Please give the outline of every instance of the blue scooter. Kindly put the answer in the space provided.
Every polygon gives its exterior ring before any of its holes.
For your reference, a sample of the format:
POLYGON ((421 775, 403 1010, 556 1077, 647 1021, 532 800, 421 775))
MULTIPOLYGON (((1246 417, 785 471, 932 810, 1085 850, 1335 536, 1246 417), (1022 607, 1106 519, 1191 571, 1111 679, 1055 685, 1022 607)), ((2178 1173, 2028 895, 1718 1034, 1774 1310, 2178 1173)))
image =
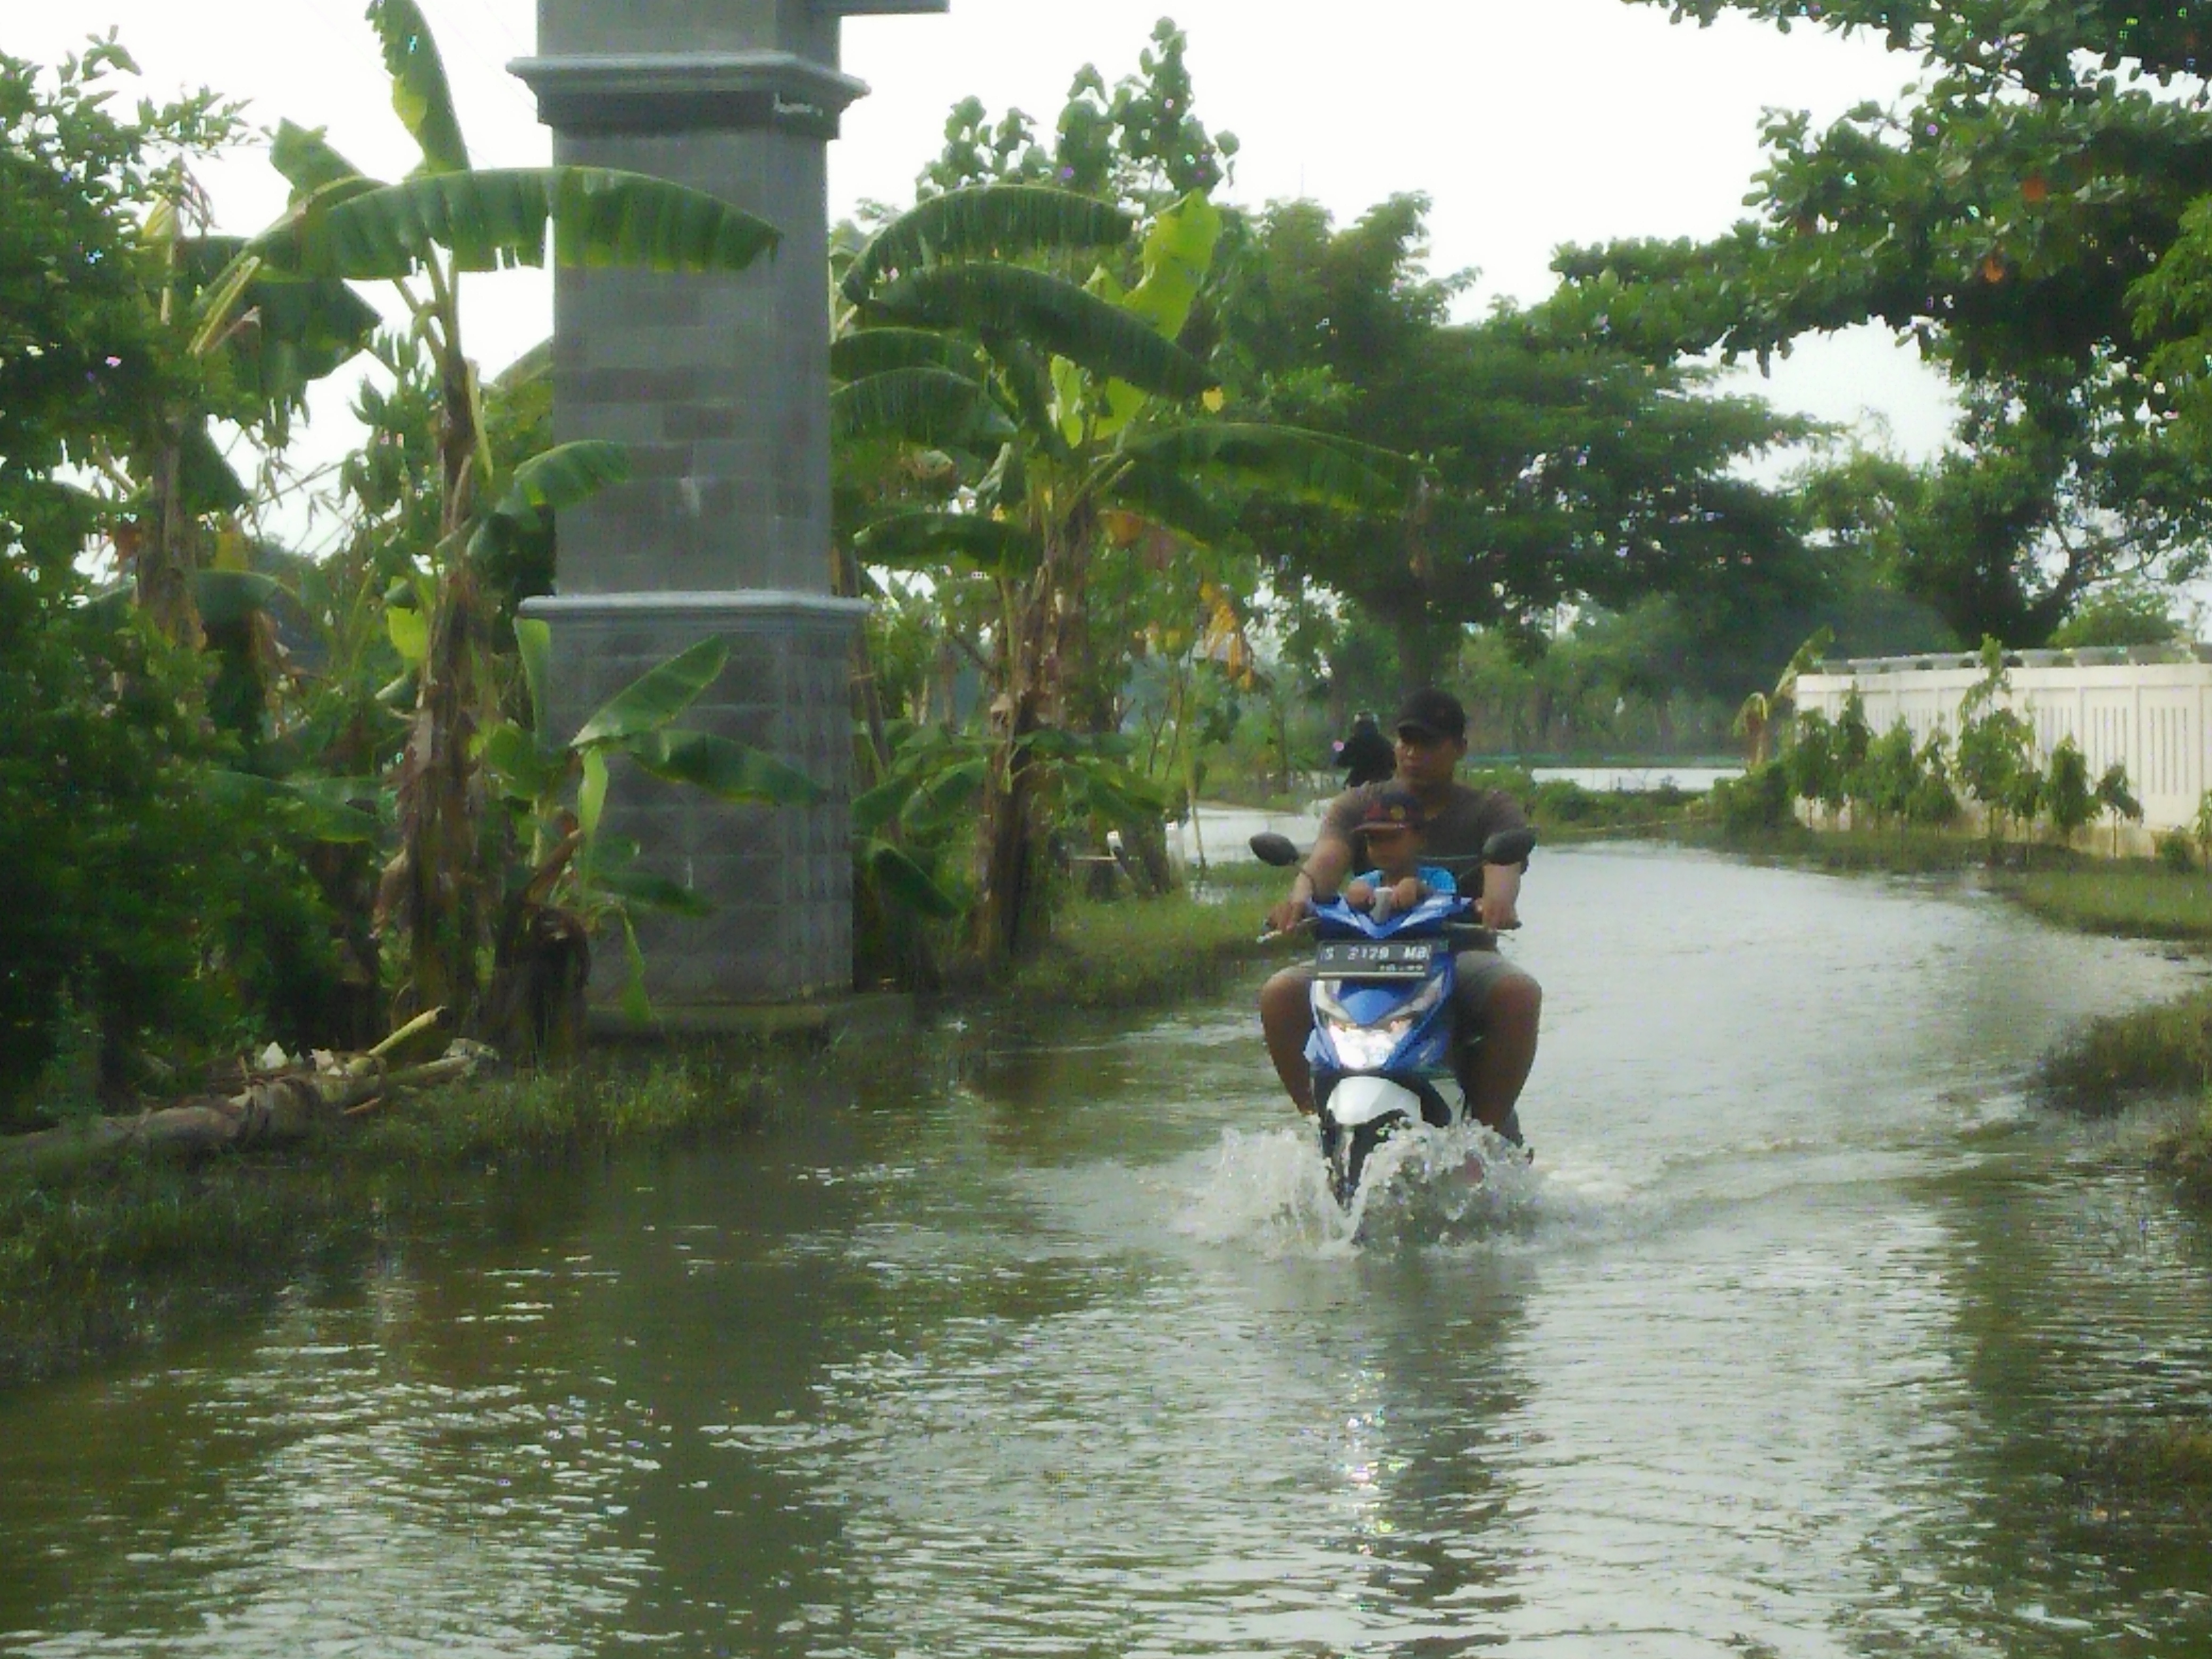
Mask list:
MULTIPOLYGON (((1416 1121, 1443 1129, 1465 1120, 1468 1109, 1458 1079, 1461 1042, 1454 1018, 1457 948, 1484 935, 1467 896, 1433 896, 1382 922, 1336 898, 1314 905, 1310 920, 1316 938, 1312 999, 1314 1032, 1305 1049, 1332 1190, 1340 1204, 1351 1207, 1369 1158, 1383 1141, 1416 1121)), ((1534 833, 1518 830, 1492 836, 1483 850, 1484 863, 1520 864, 1534 848, 1534 833)), ((1251 840, 1255 857, 1279 867, 1298 864, 1297 849, 1283 836, 1265 834, 1251 840)), ((1518 1143, 1518 1124, 1509 1118, 1504 1136, 1518 1143)))

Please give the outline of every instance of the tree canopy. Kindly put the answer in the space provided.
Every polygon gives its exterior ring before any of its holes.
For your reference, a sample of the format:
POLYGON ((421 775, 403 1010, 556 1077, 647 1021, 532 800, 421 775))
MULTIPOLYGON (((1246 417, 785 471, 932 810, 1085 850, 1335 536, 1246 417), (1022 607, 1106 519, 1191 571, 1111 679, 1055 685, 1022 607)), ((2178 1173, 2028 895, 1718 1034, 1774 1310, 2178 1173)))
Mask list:
POLYGON ((1449 307, 1469 278, 1432 276, 1425 266, 1425 198, 1401 195, 1341 230, 1313 203, 1278 204, 1250 225, 1219 324, 1238 392, 1272 415, 1418 460, 1426 476, 1406 510, 1385 516, 1294 510, 1269 511, 1255 534, 1285 576, 1347 595, 1395 631, 1406 677, 1431 679, 1470 625, 1538 632, 1562 605, 1623 607, 1661 592, 1739 601, 1767 584, 1794 581, 1800 543, 1787 501, 1741 476, 1739 462, 1809 433, 1756 398, 1714 396, 1697 367, 1649 360, 1505 305, 1476 323, 1452 324, 1449 307))
POLYGON ((2198 338, 2212 317, 2212 109, 2207 106, 2202 22, 2191 9, 1980 0, 1941 5, 1852 0, 1812 9, 1790 0, 1698 0, 1671 9, 1708 23, 1723 9, 1845 33, 1870 32, 1924 64, 1924 77, 1897 107, 1863 105, 1820 131, 1801 112, 1770 116, 1751 217, 1714 242, 1629 242, 1565 250, 1557 264, 1569 290, 1552 308, 1565 321, 1644 352, 1771 356, 1802 335, 1875 322, 1912 339, 1968 393, 1956 452, 1929 481, 1938 500, 1915 580, 1961 633, 2037 643, 2095 586, 2133 571, 2184 580, 2204 569, 2209 471, 2198 338))

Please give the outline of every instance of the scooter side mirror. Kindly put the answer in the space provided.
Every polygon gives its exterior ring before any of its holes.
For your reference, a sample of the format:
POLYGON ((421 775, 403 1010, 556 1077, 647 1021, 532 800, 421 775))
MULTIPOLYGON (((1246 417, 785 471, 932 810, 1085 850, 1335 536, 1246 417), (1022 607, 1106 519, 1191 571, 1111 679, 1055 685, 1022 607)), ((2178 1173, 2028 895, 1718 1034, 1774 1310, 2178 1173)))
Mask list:
POLYGON ((1509 866, 1525 864, 1536 847, 1537 836, 1534 829, 1524 829, 1498 832, 1487 839, 1484 844, 1483 859, 1486 866, 1509 866))
POLYGON ((1300 855, 1294 843, 1285 836, 1275 832, 1264 832, 1251 836, 1249 845, 1255 859, 1267 865, 1280 868, 1292 868, 1300 863, 1300 855))

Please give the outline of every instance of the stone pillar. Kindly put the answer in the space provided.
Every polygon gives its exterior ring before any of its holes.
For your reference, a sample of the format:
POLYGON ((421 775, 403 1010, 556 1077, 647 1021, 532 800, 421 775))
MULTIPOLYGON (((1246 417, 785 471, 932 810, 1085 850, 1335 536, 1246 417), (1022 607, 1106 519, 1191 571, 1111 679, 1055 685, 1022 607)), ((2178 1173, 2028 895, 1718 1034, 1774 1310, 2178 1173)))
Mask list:
MULTIPOLYGON (((637 841, 645 866, 688 884, 717 907, 708 921, 655 921, 641 931, 654 1000, 674 1010, 792 1000, 847 989, 851 953, 849 649, 864 607, 830 596, 826 149, 844 109, 867 88, 838 70, 841 20, 848 15, 944 11, 938 0, 539 0, 539 56, 512 66, 534 90, 559 163, 623 167, 705 190, 770 222, 783 234, 776 255, 738 275, 678 276, 600 270, 561 270, 556 277, 555 425, 560 440, 612 439, 629 447, 632 481, 561 517, 557 596, 527 607, 553 626, 556 715, 572 732, 614 690, 700 640, 720 635, 732 645, 730 671, 685 722, 776 753, 830 790, 826 804, 806 812, 734 808, 633 775, 618 779, 605 832, 637 841)), ((603 950, 593 995, 609 999, 622 985, 621 964, 603 950)))

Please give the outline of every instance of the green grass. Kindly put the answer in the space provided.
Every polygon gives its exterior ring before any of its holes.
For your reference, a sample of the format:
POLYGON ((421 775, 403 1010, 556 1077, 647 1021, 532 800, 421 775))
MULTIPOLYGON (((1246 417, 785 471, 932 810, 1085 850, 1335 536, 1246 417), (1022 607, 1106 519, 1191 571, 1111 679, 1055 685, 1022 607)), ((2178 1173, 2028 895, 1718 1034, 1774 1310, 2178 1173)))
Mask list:
POLYGON ((2044 920, 2078 931, 2146 939, 2192 942, 2212 941, 2212 882, 2201 873, 2179 872, 2148 861, 2091 862, 2064 869, 2030 870, 2008 876, 1999 884, 2001 890, 2044 920))
POLYGON ((1073 902, 1057 917, 1053 941, 999 988, 1005 1002, 1020 1006, 1115 1009, 1164 1003, 1212 989, 1234 969, 1268 953, 1257 941, 1267 908, 1288 889, 1285 873, 1256 865, 1214 865, 1197 892, 1146 899, 1125 898, 1109 902, 1073 902))
POLYGON ((2179 1178, 2186 1189, 2201 1200, 2212 1201, 2212 1094, 2200 1095, 2189 1109, 2157 1140, 2154 1160, 2160 1168, 2179 1178))
POLYGON ((2039 1070, 2043 1088, 2061 1103, 2091 1113, 2114 1112, 2140 1096, 2201 1093, 2212 1074, 2212 993, 2198 993, 2178 1000, 2096 1020, 2045 1058, 2039 1070))

